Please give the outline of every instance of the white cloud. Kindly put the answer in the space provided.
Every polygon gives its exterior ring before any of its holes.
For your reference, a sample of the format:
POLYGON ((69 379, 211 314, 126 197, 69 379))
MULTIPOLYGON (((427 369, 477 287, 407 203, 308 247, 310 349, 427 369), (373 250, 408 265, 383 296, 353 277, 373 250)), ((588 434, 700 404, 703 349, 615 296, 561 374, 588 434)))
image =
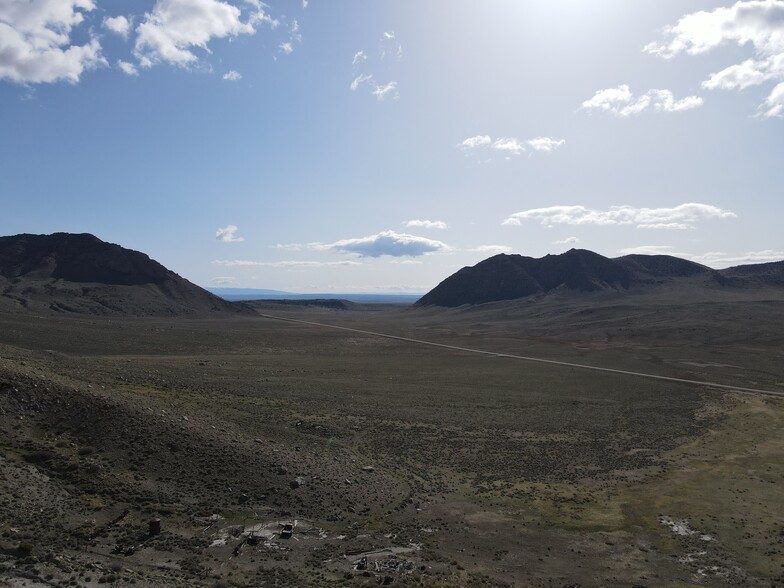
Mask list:
POLYGON ((264 267, 287 268, 315 268, 326 267, 349 266, 357 266, 362 265, 360 262, 348 260, 324 262, 325 261, 301 261, 297 260, 272 262, 249 260, 213 260, 211 264, 227 267, 264 267))
POLYGON ((270 246, 271 249, 278 249, 292 251, 301 251, 305 246, 302 244, 297 243, 285 244, 279 244, 281 243, 270 246))
POLYGON ((565 244, 569 245, 578 244, 580 241, 580 239, 572 236, 573 237, 566 237, 566 238, 554 241, 553 244, 565 244))
POLYGON ((224 276, 220 277, 211 278, 210 282, 212 285, 219 286, 224 286, 226 287, 235 286, 237 282, 236 278, 228 276, 224 276))
POLYGON ((242 75, 238 72, 234 70, 230 70, 222 76, 222 79, 228 81, 238 81, 242 79, 242 75))
POLYGON ((130 31, 131 22, 123 15, 115 17, 108 17, 104 19, 103 24, 104 28, 118 35, 124 39, 127 39, 130 31))
POLYGON ((360 63, 367 60, 368 58, 364 51, 360 50, 361 51, 356 52, 351 63, 355 66, 360 63))
POLYGON ((558 140, 548 137, 538 137, 534 139, 528 140, 527 143, 532 149, 539 152, 550 153, 565 144, 565 140, 563 139, 558 140))
POLYGON ((364 74, 355 77, 350 84, 350 89, 355 92, 360 86, 367 82, 372 82, 373 76, 368 74, 364 74))
POLYGON ((238 232, 238 227, 230 224, 223 228, 219 228, 216 232, 216 239, 225 242, 239 242, 244 241, 244 238, 236 236, 237 230, 238 232))
POLYGON ((474 149, 478 147, 489 146, 492 142, 491 137, 486 135, 477 135, 479 136, 470 137, 458 144, 458 147, 462 149, 474 149))
POLYGON ((315 249, 328 250, 357 254, 362 257, 379 257, 387 255, 394 257, 415 257, 439 251, 447 251, 451 249, 445 243, 438 241, 403 233, 398 233, 392 230, 361 238, 341 240, 331 244, 323 244, 317 243, 309 245, 315 249))
POLYGON ((581 108, 587 110, 597 110, 610 113, 616 116, 625 117, 639 114, 650 109, 659 112, 672 113, 681 112, 699 107, 704 103, 703 98, 696 96, 688 96, 680 100, 675 100, 673 93, 669 90, 653 89, 642 95, 635 97, 627 85, 623 84, 615 88, 610 88, 597 91, 592 98, 583 102, 581 108))
POLYGON ((518 139, 513 137, 503 137, 493 140, 489 135, 477 135, 468 138, 457 144, 458 148, 464 151, 470 151, 482 149, 490 149, 502 152, 508 155, 519 155, 526 151, 525 145, 530 146, 534 151, 544 153, 551 153, 566 142, 562 139, 556 139, 548 137, 538 137, 524 141, 518 139))
POLYGON ((397 89, 397 81, 391 81, 384 85, 376 85, 372 92, 373 95, 380 101, 382 101, 389 97, 395 100, 399 98, 399 93, 397 89))
MULTIPOLYGON (((720 7, 710 11, 699 11, 685 15, 675 24, 664 29, 665 40, 645 45, 644 51, 670 60, 678 54, 701 55, 728 44, 735 44, 741 47, 749 47, 753 50, 754 58, 732 65, 717 73, 713 73, 702 85, 707 89, 741 90, 773 80, 784 81, 784 0, 744 0, 727 7, 720 7)), ((777 86, 759 108, 759 116, 766 118, 784 116, 784 101, 777 86)))
POLYGON ((157 0, 151 12, 145 14, 144 21, 136 28, 137 36, 134 53, 144 68, 161 63, 167 63, 185 67, 199 60, 191 49, 198 48, 209 53, 208 43, 213 39, 255 34, 257 23, 265 22, 274 27, 278 23, 264 12, 264 6, 259 0, 246 0, 246 4, 252 8, 244 21, 241 9, 221 0, 157 0))
POLYGON ((101 46, 96 37, 90 32, 89 41, 82 45, 71 45, 71 34, 74 28, 82 24, 86 14, 96 9, 93 0, 59 0, 13 1, 0 1, 0 78, 21 84, 50 83, 59 81, 78 82, 84 71, 108 64, 101 54, 101 46))
POLYGON ((521 225, 523 220, 538 220, 542 225, 551 226, 559 224, 576 225, 635 225, 639 228, 669 228, 694 228, 693 223, 702 220, 735 218, 736 214, 711 205, 696 203, 687 203, 671 208, 639 208, 628 206, 614 206, 604 211, 590 209, 580 205, 568 206, 556 206, 526 210, 509 216, 502 224, 507 225, 521 225))
POLYGON ((410 228, 415 227, 430 229, 445 229, 449 227, 445 222, 441 221, 419 220, 410 220, 403 223, 405 226, 410 228))
POLYGON ((398 60, 402 59, 403 51, 402 45, 398 41, 394 31, 389 31, 382 33, 380 40, 380 57, 382 61, 389 56, 398 60))
POLYGON ((513 250, 512 247, 501 245, 482 245, 475 248, 468 250, 472 252, 477 252, 485 254, 496 254, 509 253, 513 250))
POLYGON ((518 155, 526 150, 520 141, 514 138, 498 138, 492 145, 493 149, 511 154, 518 155))
POLYGON ((294 50, 293 44, 290 42, 284 42, 279 45, 279 47, 286 55, 290 55, 294 50))
POLYGON ((118 60, 117 66, 121 71, 127 75, 132 76, 138 75, 137 68, 131 63, 122 60, 118 60))

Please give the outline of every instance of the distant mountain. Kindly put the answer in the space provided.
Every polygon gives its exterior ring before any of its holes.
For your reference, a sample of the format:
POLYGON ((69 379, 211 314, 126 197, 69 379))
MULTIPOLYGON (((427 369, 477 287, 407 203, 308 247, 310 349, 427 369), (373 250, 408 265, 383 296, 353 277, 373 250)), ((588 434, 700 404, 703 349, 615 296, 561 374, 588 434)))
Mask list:
POLYGON ((51 235, 37 235, 25 234, 0 238, 0 308, 41 310, 102 315, 160 316, 202 316, 217 313, 234 313, 247 311, 220 298, 191 283, 142 253, 105 242, 90 234, 55 233, 51 235))
POLYGON ((305 294, 274 290, 239 288, 208 288, 208 290, 226 300, 237 301, 271 300, 275 301, 286 300, 343 300, 356 303, 373 304, 412 304, 420 298, 422 294, 356 293, 313 293, 305 294))
POLYGON ((576 294, 594 292, 640 292, 658 286, 687 284, 691 290, 722 287, 740 289, 771 286, 784 286, 784 262, 736 267, 718 271, 690 261, 667 255, 632 255, 611 259, 587 250, 572 249, 560 255, 550 255, 537 259, 520 255, 500 254, 485 260, 472 267, 465 267, 443 281, 417 302, 418 306, 436 306, 453 307, 516 299, 559 292, 576 294))

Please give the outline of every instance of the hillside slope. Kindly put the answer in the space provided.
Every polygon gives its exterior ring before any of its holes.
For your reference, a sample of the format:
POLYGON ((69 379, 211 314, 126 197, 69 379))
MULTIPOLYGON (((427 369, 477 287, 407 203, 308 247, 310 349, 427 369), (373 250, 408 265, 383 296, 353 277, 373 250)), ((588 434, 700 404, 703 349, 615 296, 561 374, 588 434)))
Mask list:
POLYGON ((105 242, 90 234, 55 233, 50 235, 24 234, 0 238, 0 309, 48 311, 101 315, 159 316, 201 316, 215 314, 246 312, 243 308, 225 301, 193 284, 142 253, 105 242))

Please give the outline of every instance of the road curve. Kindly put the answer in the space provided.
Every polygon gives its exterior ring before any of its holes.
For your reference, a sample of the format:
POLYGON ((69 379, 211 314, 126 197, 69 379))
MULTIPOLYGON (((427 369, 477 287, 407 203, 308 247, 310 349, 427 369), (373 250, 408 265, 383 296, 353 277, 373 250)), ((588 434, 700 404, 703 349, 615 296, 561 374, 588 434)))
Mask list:
POLYGON ((531 362, 625 375, 671 382, 702 386, 748 394, 757 394, 784 398, 784 391, 776 391, 742 387, 712 382, 685 379, 631 371, 540 358, 495 352, 433 342, 394 335, 329 324, 264 314, 259 314, 264 318, 287 322, 297 323, 357 333, 423 345, 495 357, 513 359, 531 362))

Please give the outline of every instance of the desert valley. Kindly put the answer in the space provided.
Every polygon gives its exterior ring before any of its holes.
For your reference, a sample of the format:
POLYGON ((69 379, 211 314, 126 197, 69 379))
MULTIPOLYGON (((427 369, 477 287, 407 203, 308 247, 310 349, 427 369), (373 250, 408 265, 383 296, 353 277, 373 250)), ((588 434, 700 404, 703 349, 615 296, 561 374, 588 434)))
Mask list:
POLYGON ((784 344, 784 263, 744 266, 719 272, 669 256, 631 256, 612 260, 581 249, 538 259, 499 255, 449 277, 413 306, 327 300, 226 302, 178 277, 144 255, 82 235, 0 237, 0 582, 10 586, 376 586, 769 586, 784 583, 784 344))

